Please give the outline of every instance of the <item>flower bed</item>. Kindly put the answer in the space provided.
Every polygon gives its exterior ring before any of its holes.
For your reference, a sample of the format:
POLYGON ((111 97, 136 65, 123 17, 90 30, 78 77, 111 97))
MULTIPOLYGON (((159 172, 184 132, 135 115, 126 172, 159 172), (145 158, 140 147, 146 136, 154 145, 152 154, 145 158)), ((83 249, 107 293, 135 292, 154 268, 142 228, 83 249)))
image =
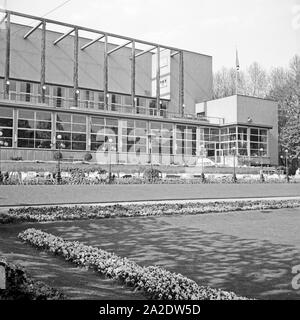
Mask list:
POLYGON ((9 263, 4 259, 0 259, 0 264, 5 268, 6 280, 6 289, 0 291, 0 300, 13 300, 17 299, 36 300, 58 300, 67 298, 59 291, 55 289, 50 287, 41 281, 36 281, 30 278, 25 271, 23 267, 9 263))
POLYGON ((127 258, 123 258, 95 247, 85 245, 77 241, 67 241, 60 237, 55 236, 33 228, 26 230, 18 235, 19 238, 38 248, 47 250, 54 254, 62 256, 66 260, 92 269, 114 280, 116 280, 130 287, 135 290, 140 290, 146 297, 151 299, 178 300, 188 300, 192 299, 201 300, 206 299, 213 300, 217 299, 221 300, 246 299, 238 296, 234 293, 199 285, 195 282, 180 274, 174 273, 157 266, 141 267, 133 261, 127 258))
POLYGON ((71 206, 66 207, 62 206, 40 207, 27 207, 15 209, 10 209, 6 212, 0 213, 0 223, 37 222, 64 220, 75 220, 96 219, 120 217, 154 216, 161 215, 190 214, 202 214, 214 212, 219 213, 233 211, 258 210, 300 207, 300 200, 246 200, 244 201, 235 201, 229 202, 221 201, 201 203, 194 202, 181 204, 167 203, 169 204, 136 204, 122 205, 92 206, 71 206))
MULTIPOLYGON (((78 184, 83 185, 108 184, 106 183, 117 184, 145 184, 149 183, 162 184, 203 184, 201 183, 217 184, 221 183, 224 184, 233 183, 232 174, 219 174, 215 173, 211 174, 208 173, 204 175, 205 179, 199 177, 199 175, 184 177, 184 174, 178 174, 178 177, 174 178, 160 178, 161 174, 159 170, 155 169, 146 169, 142 176, 140 172, 134 174, 130 174, 131 177, 123 178, 113 174, 114 178, 110 181, 109 181, 107 172, 103 169, 95 170, 95 168, 71 168, 65 167, 61 173, 61 184, 74 185, 78 184)), ((0 180, 0 183, 6 185, 16 185, 20 184, 25 185, 53 185, 58 184, 54 174, 50 172, 39 172, 31 171, 30 174, 22 172, 5 172, 0 180)), ((237 174, 237 179, 235 183, 247 184, 260 183, 260 175, 237 174)), ((286 177, 277 175, 270 176, 264 175, 264 183, 286 183, 286 177)), ((300 180, 291 177, 290 183, 299 183, 300 180)))

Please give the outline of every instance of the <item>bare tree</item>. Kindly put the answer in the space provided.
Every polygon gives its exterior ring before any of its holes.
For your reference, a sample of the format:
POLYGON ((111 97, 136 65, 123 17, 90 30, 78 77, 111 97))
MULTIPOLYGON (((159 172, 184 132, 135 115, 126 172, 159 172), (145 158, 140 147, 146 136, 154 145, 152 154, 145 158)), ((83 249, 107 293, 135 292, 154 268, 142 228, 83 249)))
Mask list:
MULTIPOLYGON (((229 96, 236 94, 236 72, 237 72, 235 68, 227 68, 223 67, 222 69, 214 74, 214 99, 216 99, 229 96)), ((238 93, 240 94, 244 94, 245 78, 245 76, 243 72, 239 71, 238 76, 238 93)))
POLYGON ((246 94, 249 95, 257 97, 262 97, 262 98, 266 96, 268 88, 267 74, 266 72, 257 62, 253 62, 249 67, 247 70, 246 79, 246 94))

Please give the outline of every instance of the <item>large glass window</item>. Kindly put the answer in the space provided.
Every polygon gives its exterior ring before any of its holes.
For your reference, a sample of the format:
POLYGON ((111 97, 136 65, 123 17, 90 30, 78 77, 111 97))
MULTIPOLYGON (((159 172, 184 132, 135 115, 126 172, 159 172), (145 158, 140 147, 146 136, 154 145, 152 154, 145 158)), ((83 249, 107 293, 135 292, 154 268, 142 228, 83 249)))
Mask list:
POLYGON ((238 127, 238 151, 239 155, 247 156, 248 154, 248 143, 247 132, 247 128, 245 127, 238 127))
POLYGON ((206 155, 209 157, 214 157, 216 154, 216 150, 221 148, 220 147, 220 142, 219 144, 220 138, 220 130, 216 128, 201 128, 200 131, 200 148, 204 147, 206 151, 206 155))
POLYGON ((65 143, 64 144, 66 149, 79 150, 86 150, 86 116, 78 115, 73 114, 73 115, 68 114, 64 113, 57 113, 56 118, 56 130, 57 130, 56 134, 62 136, 61 142, 65 143))
POLYGON ((115 119, 100 117, 92 117, 91 120, 91 150, 100 150, 107 149, 108 146, 108 142, 111 138, 112 142, 111 148, 113 146, 115 151, 118 151, 118 121, 119 120, 115 119))
MULTIPOLYGON (((243 133, 244 131, 243 130, 240 132, 237 127, 230 127, 228 128, 222 128, 220 131, 220 147, 223 151, 223 156, 227 156, 232 154, 232 148, 238 148, 238 137, 244 137, 243 133)), ((243 150, 242 153, 248 152, 246 147, 244 152, 243 150)))
POLYGON ((267 156, 268 152, 268 145, 267 136, 268 132, 266 129, 252 128, 250 130, 250 155, 256 157, 263 155, 261 156, 267 156), (262 152, 259 150, 263 149, 263 151, 262 152))
POLYGON ((18 119, 18 141, 17 143, 18 147, 31 148, 42 148, 51 149, 51 131, 52 127, 51 120, 51 113, 49 112, 38 111, 24 110, 19 110, 18 119))
POLYGON ((131 153, 135 152, 137 154, 146 153, 147 139, 147 125, 146 121, 134 120, 123 120, 121 121, 122 127, 122 152, 131 153))
POLYGON ((177 125, 176 128, 176 154, 187 155, 196 155, 196 127, 189 126, 177 125))
POLYGON ((0 138, 1 141, 6 142, 8 147, 12 147, 13 127, 13 109, 11 108, 0 107, 0 131, 2 132, 2 136, 0 138))

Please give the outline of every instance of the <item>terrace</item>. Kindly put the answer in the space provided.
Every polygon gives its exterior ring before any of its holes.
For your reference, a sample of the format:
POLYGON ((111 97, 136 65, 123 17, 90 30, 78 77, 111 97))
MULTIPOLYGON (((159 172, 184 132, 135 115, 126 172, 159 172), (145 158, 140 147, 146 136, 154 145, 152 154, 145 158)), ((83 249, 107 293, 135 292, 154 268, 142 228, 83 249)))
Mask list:
MULTIPOLYGON (((186 113, 176 113, 167 111, 168 101, 163 99, 158 110, 155 99, 141 97, 137 97, 136 101, 143 99, 145 105, 132 105, 126 104, 126 95, 122 95, 121 103, 112 102, 111 98, 106 109, 101 96, 102 92, 93 91, 89 91, 94 99, 78 99, 55 96, 46 96, 45 101, 43 103, 41 95, 35 95, 30 93, 22 92, 18 93, 12 92, 8 95, 0 91, 0 102, 7 103, 7 102, 20 103, 31 106, 36 105, 44 107, 53 107, 58 109, 79 110, 85 110, 108 115, 114 114, 127 115, 132 115, 135 117, 143 118, 148 117, 152 118, 176 120, 182 120, 209 124, 222 125, 224 124, 224 118, 216 117, 209 117, 201 115, 186 113)), ((111 96, 116 96, 116 94, 111 94, 111 96)))

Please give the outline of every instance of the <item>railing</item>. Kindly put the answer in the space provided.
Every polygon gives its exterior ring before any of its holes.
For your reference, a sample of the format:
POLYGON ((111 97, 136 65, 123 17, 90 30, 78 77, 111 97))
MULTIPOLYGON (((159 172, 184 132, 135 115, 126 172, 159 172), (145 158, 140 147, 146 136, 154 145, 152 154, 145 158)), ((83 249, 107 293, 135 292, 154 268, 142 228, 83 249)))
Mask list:
POLYGON ((59 97, 50 97, 46 96, 43 104, 41 95, 35 95, 24 93, 16 93, 10 92, 8 97, 5 97, 4 93, 0 91, 0 99, 7 100, 14 102, 20 102, 30 104, 40 104, 53 107, 69 109, 84 109, 108 113, 132 114, 135 115, 148 116, 157 118, 176 119, 180 119, 203 122, 220 125, 224 124, 224 119, 215 117, 198 116, 195 114, 183 114, 175 113, 162 109, 159 110, 155 108, 146 108, 142 106, 136 106, 113 103, 108 103, 108 109, 106 109, 103 101, 76 100, 59 97))

